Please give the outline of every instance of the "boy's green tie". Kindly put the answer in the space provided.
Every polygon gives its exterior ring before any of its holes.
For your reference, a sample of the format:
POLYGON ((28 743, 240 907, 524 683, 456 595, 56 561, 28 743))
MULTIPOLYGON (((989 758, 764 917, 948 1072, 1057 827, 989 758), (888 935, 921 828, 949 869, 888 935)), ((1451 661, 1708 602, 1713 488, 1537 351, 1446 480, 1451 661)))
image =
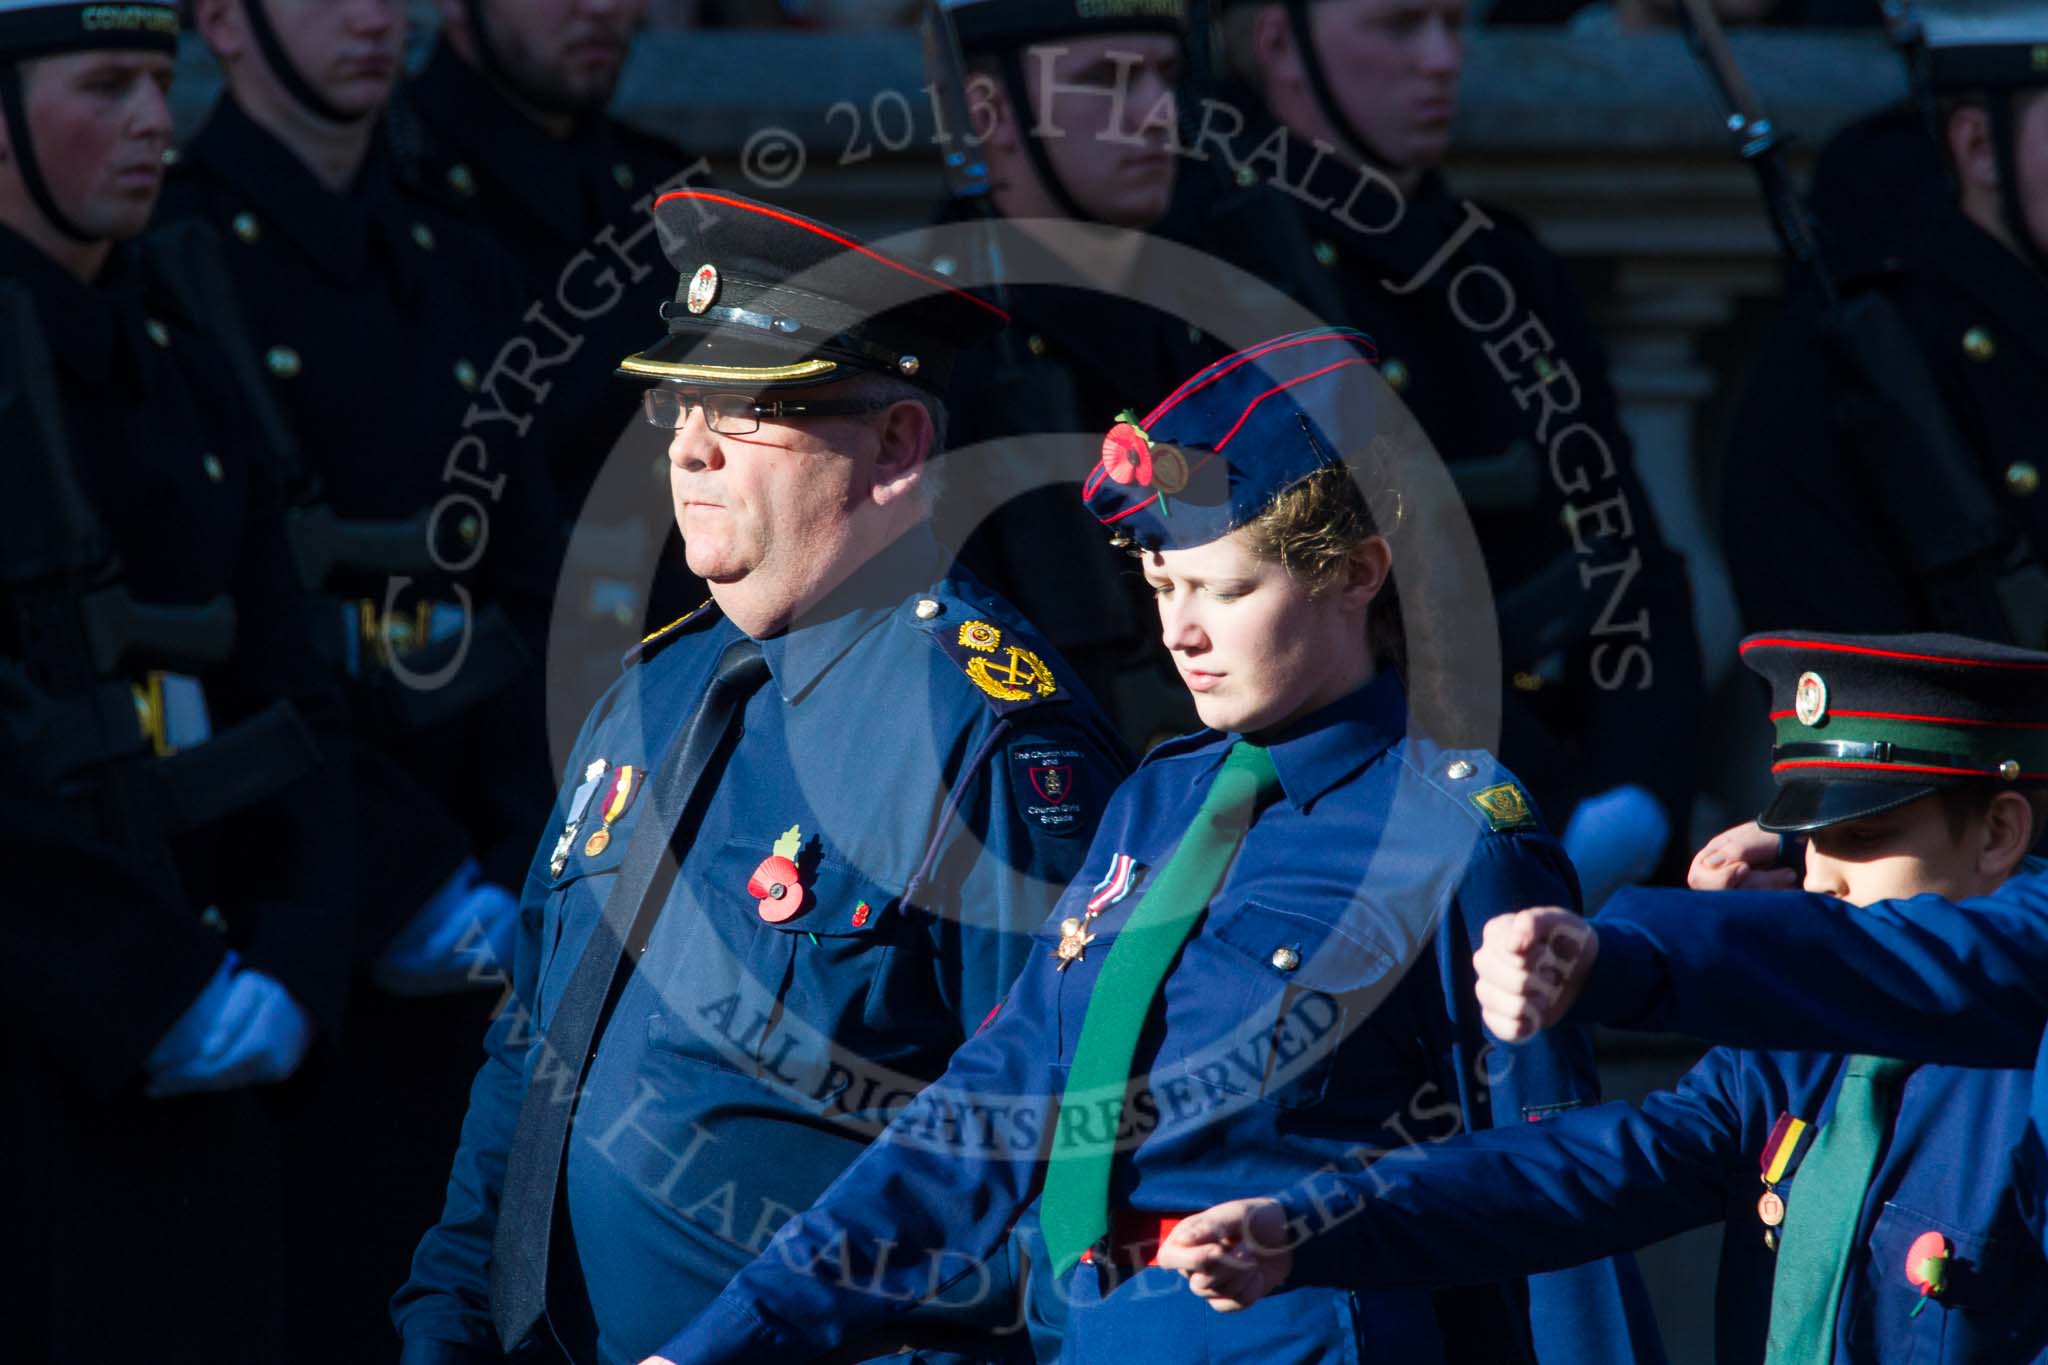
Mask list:
POLYGON ((1798 1171, 1786 1215, 1772 1295, 1766 1365, 1827 1365, 1833 1354, 1835 1325, 1851 1253, 1856 1243, 1862 1207, 1910 1062, 1858 1055, 1848 1058, 1831 1117, 1819 1131, 1798 1171))
POLYGON ((1091 993, 1062 1101, 1106 1108, 1101 1102, 1113 1099, 1117 1118, 1098 1139, 1055 1148, 1041 1199, 1041 1222, 1055 1274, 1064 1276, 1108 1227, 1110 1171, 1136 1044, 1169 967, 1220 886, 1232 858, 1258 810, 1279 795, 1279 779, 1267 750, 1241 740, 1232 746, 1187 831, 1109 949, 1091 993))

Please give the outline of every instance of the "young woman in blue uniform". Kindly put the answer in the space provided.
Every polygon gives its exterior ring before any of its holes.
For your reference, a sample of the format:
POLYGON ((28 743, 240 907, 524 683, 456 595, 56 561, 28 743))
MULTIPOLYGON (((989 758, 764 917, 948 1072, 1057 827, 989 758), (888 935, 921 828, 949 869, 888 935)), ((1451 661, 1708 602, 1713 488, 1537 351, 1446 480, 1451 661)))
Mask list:
MULTIPOLYGON (((2037 1141, 2029 1131, 2030 1072, 1915 1064, 1876 1056, 1718 1049, 1679 1083, 1636 1109, 1611 1105, 1521 1133, 1485 1134, 1432 1149, 1426 1162, 1388 1178, 1378 1171, 1224 1207, 1182 1224, 1161 1256, 1222 1308, 1253 1302, 1274 1283, 1406 1282, 1563 1265, 1725 1218, 1715 1345, 1723 1362, 2036 1361, 2048 1353, 2048 1301, 2032 1290, 2048 1278, 2037 1141), (1491 1215, 1482 1234, 1457 1216, 1477 1206, 1491 1215)), ((1745 642, 1744 660, 1773 682, 1774 772, 1781 787, 1761 829, 1804 838, 1807 891, 1852 902, 1989 896, 2016 873, 2038 878, 2043 864, 2025 857, 2047 810, 2041 692, 2048 656, 1950 636, 1837 637, 1782 633, 1745 642)), ((1682 994, 1746 991, 1752 1014, 1771 1017, 1777 997, 1733 963, 1720 983, 1694 980, 1682 994)), ((1816 954, 1804 958, 1803 980, 1853 976, 1816 954)), ((1751 937, 1747 957, 1778 954, 1775 929, 1751 937)), ((1839 916, 1777 896, 1782 910, 1819 919, 1839 916)), ((1694 903, 1695 923, 1712 923, 1718 904, 1694 903)))
POLYGON ((981 1032, 872 1147, 653 1361, 803 1360, 879 1331, 923 1296, 967 1277, 1037 1198, 1048 1259, 1069 1306, 1062 1359, 1127 1361, 1167 1350, 1197 1359, 1452 1361, 1658 1359, 1658 1347, 1626 1260, 1528 1281, 1508 1276, 1442 1296, 1406 1289, 1309 1290, 1228 1320, 1210 1313, 1149 1259, 1173 1219, 1253 1180, 1295 1179, 1330 1163, 1368 1161, 1478 1125, 1521 1122, 1594 1099, 1593 1057, 1585 1035, 1558 1033, 1508 1059, 1490 1052, 1470 1004, 1469 953, 1486 918, 1536 898, 1577 899, 1574 874, 1516 783, 1483 752, 1446 752, 1410 730, 1389 581, 1391 553, 1347 460, 1368 448, 1375 381, 1372 343, 1355 331, 1324 329, 1282 337, 1203 369, 1142 420, 1119 423, 1083 490, 1091 510, 1135 553, 1158 598, 1163 637, 1208 729, 1160 746, 1112 798, 1082 871, 1037 936, 1039 949, 981 1032))

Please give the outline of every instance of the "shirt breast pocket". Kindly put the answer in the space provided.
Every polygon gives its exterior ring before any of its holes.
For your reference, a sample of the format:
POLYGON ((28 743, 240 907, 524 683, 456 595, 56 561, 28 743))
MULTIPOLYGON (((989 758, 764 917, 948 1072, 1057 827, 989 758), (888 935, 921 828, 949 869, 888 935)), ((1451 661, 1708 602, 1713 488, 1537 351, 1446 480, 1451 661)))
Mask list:
POLYGON ((1250 1096, 1285 1110, 1322 1103, 1361 990, 1388 975, 1393 964, 1385 952, 1324 919, 1251 900, 1217 914, 1190 944, 1177 973, 1193 977, 1169 993, 1168 1038, 1192 1074, 1203 1083, 1250 1096))
POLYGON ((542 911, 535 1009, 537 1024, 545 1031, 603 913, 623 860, 627 839, 615 836, 599 855, 574 857, 550 883, 542 911))
POLYGON ((2021 1241, 1970 1230, 1894 1202, 1887 1202, 1869 1238, 1867 1260, 1863 1268, 1869 1312, 1855 1315, 1855 1331, 1863 1340, 1848 1343, 1857 1354, 1899 1365, 1934 1365, 1938 1362, 2035 1360, 2048 1325, 2048 1303, 2038 1291, 2043 1268, 2040 1255, 2021 1241), (1920 1291, 1908 1279, 1907 1262, 1915 1240, 1932 1231, 1947 1238, 1949 1258, 1944 1289, 1913 1316, 1921 1301, 1920 1291))
POLYGON ((663 1008, 650 1021, 649 1045, 700 1056, 745 1072, 774 1055, 784 1036, 809 1035, 807 1046, 844 1049, 869 1060, 884 1060, 906 1044, 896 1014, 909 987, 891 980, 897 945, 909 930, 898 893, 815 843, 798 854, 796 883, 777 880, 786 870, 763 867, 776 854, 770 842, 732 839, 693 876, 687 922, 667 927, 674 935, 663 949, 663 1008), (798 896, 795 914, 771 922, 762 912, 776 913, 798 896), (749 883, 772 894, 756 897, 749 883))

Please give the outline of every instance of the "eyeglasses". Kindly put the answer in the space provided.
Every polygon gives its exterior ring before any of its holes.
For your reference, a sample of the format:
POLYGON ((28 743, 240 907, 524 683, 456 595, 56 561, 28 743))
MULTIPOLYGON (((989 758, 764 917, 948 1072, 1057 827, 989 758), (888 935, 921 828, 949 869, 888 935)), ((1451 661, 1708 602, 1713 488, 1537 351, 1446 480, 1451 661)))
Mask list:
POLYGON ((762 402, 744 394, 714 393, 698 395, 678 387, 663 385, 644 390, 642 397, 643 416, 648 423, 665 431, 683 428, 693 408, 702 407, 707 427, 716 434, 745 435, 758 431, 762 419, 781 420, 788 418, 862 415, 884 410, 889 403, 868 399, 822 400, 803 402, 776 401, 762 402))

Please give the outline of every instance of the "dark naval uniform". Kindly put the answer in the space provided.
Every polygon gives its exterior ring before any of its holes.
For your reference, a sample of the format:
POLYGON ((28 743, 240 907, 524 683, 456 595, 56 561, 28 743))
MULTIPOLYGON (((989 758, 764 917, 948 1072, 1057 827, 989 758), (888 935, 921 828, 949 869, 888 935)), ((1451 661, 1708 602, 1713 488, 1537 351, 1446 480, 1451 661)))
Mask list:
MULTIPOLYGON (((280 490, 203 331, 131 248, 116 248, 96 282, 87 286, 11 231, 0 229, 0 275, 32 302, 63 436, 127 590, 138 602, 194 608, 224 594, 232 603, 232 650, 208 668, 179 673, 143 648, 129 651, 106 679, 134 684, 138 725, 125 741, 60 725, 31 736, 24 761, 41 772, 105 741, 103 760, 130 766, 177 749, 181 768, 137 814, 162 835, 165 860, 133 864, 151 891, 82 942, 63 935, 24 935, 16 970, 36 983, 26 996, 109 1010, 113 1018, 41 1021, 72 1034, 71 1044, 11 1068, 28 1120, 15 1245, 25 1248, 16 1348, 41 1361, 103 1359, 110 1336, 136 1332, 154 1358, 263 1361, 286 1353, 275 1308, 282 1302, 276 1112, 256 1089, 161 1100, 141 1095, 145 1056, 199 994, 227 950, 281 984, 330 1039, 340 1030, 350 944, 347 805, 339 783, 341 700, 316 660, 285 537, 280 490), (149 964, 121 978, 118 999, 106 997, 107 974, 122 962, 149 964), (107 1285, 127 1287, 110 1309, 107 1285)), ((90 827, 87 804, 12 767, 14 790, 81 824, 39 858, 119 836, 90 827)), ((75 906, 8 901, 22 917, 90 915, 95 872, 80 871, 88 899, 75 906)), ((0 654, 35 668, 39 658, 9 612, 0 654)), ((10 724, 37 721, 9 702, 10 724)), ((0 376, 11 391, 24 375, 0 376)))
MULTIPOLYGON (((1174 300, 1184 281, 1145 244, 1133 252, 1117 285, 1097 286, 1044 241, 997 216, 986 184, 969 183, 937 214, 934 227, 947 237, 946 255, 986 256, 998 267, 1012 326, 961 366, 961 379, 949 397, 954 448, 976 448, 974 478, 952 480, 937 515, 943 534, 963 541, 964 562, 1023 611, 1070 660, 1132 744, 1141 747, 1194 726, 1189 698, 1156 646, 1155 613, 1131 558, 1106 542, 1077 499, 1080 477, 1099 455, 1099 434, 1130 404, 1155 396, 1226 349, 1174 314, 1174 300)), ((942 8, 963 60, 993 71, 1025 123, 1032 100, 1025 72, 1033 45, 1090 38, 1160 34, 1184 40, 1184 5, 1111 3, 1081 9, 1026 0, 963 0, 942 8)), ((1104 229, 1077 201, 1037 137, 1026 131, 1023 148, 1043 189, 1077 233, 1092 237, 1104 229)))
POLYGON ((560 591, 565 602, 551 648, 575 667, 557 668, 549 706, 553 732, 564 736, 608 683, 618 654, 641 634, 703 600, 702 585, 685 569, 667 507, 662 446, 634 416, 631 386, 619 385, 611 367, 640 340, 641 314, 632 304, 663 263, 648 206, 659 192, 707 179, 703 164, 672 144, 600 114, 581 115, 567 138, 554 140, 481 72, 459 59, 444 37, 392 103, 387 119, 398 172, 412 188, 509 252, 517 268, 525 310, 503 339, 482 385, 479 429, 502 433, 544 413, 548 431, 546 456, 563 513, 575 523, 560 591))
POLYGON ((1900 213, 1900 203, 1948 184, 1942 156, 1932 139, 1925 118, 1915 102, 1906 101, 1851 122, 1828 140, 1815 158, 1807 197, 1827 264, 1839 279, 1856 279, 1884 269, 1903 254, 1910 215, 1900 213))
POLYGON ((1894 304, 1930 377, 1941 419, 1961 441, 1962 468, 1937 467, 1925 446, 1907 436, 1842 357, 1819 305, 1807 300, 1791 308, 1754 370, 1733 434, 1724 505, 1728 557, 1745 623, 1753 631, 1791 625, 1813 629, 1892 632, 1952 629, 2038 648, 2048 641, 2048 603, 2040 547, 2048 542, 2048 495, 2040 489, 2048 464, 2048 282, 1937 192, 1929 191, 1910 210, 1904 255, 1882 270, 1852 283, 1848 292, 1875 291, 1894 304), (1786 508, 1827 507, 1828 515, 1802 521, 1798 536, 1784 535, 1786 508))
POLYGON ((352 679, 360 732, 367 738, 363 792, 364 887, 366 948, 422 903, 473 850, 487 879, 516 888, 551 792, 539 694, 541 660, 562 540, 560 514, 539 450, 545 423, 520 433, 466 428, 485 367, 514 324, 522 301, 510 267, 492 245, 392 183, 380 139, 354 186, 335 194, 231 98, 223 98, 182 154, 160 216, 203 218, 226 242, 237 292, 274 393, 329 509, 346 522, 417 523, 418 542, 401 563, 339 567, 322 584, 321 637, 337 670, 352 679), (452 676, 416 698, 388 662, 394 654, 416 679, 442 670, 466 615, 471 647, 452 676), (405 579, 404 591, 387 603, 394 579, 405 579))
MULTIPOLYGON (((642 643, 575 743, 557 808, 525 884, 511 1005, 490 1034, 439 1225, 426 1236, 394 1308, 410 1361, 489 1359, 533 1332, 514 1296, 576 1362, 636 1362, 714 1295, 792 1213, 808 1204, 987 1017, 1031 952, 1029 933, 1073 876, 1124 762, 1114 735, 1050 646, 965 571, 951 570, 922 526, 875 554, 782 633, 751 643, 711 602, 642 643), (698 710, 724 694, 728 656, 756 649, 767 674, 743 700, 670 839, 639 827, 663 801, 668 763, 696 743, 698 710), (543 1148, 534 1187, 530 1121, 581 1079, 565 1162, 543 1148), (625 957, 587 1044, 567 1033, 597 1005, 587 968, 609 947, 625 957), (607 936, 621 896, 645 907, 633 936, 607 936), (660 847, 677 851, 672 880, 633 884, 660 847)), ((631 375, 721 391, 743 384, 778 402, 811 403, 804 386, 886 369, 943 388, 955 353, 990 327, 987 306, 904 263, 843 247, 831 230, 729 195, 664 203, 681 280, 664 341, 624 362, 631 375), (799 271, 815 288, 782 288, 799 271)), ((1016 1318, 1007 1272, 968 1289, 934 1333, 985 1330, 1016 1318)))
MULTIPOLYGON (((1530 903, 1577 901, 1576 879, 1519 785, 1483 751, 1446 751, 1410 732, 1406 692, 1387 672, 1257 742, 1206 730, 1157 746, 1111 802, 1080 873, 1036 936, 1036 950, 996 1015, 885 1136, 660 1353, 674 1361, 810 1360, 885 1326, 959 1266, 999 1257, 1008 1228, 1035 1201, 1068 1306, 1061 1360, 1085 1362, 1150 1358, 1167 1342, 1202 1359, 1468 1361, 1661 1359, 1641 1287, 1627 1258, 1533 1280, 1476 1276, 1446 1296, 1369 1284, 1353 1292, 1302 1291, 1229 1318, 1213 1314, 1149 1261, 1176 1217, 1255 1187, 1349 1161, 1372 1162, 1475 1126, 1520 1124, 1598 1101, 1590 1037, 1568 1029, 1502 1063, 1472 1008, 1470 953, 1489 917, 1530 903), (1244 831, 1184 938, 1165 942, 1164 977, 1137 1028, 1125 1084, 1076 1091, 1121 951, 1154 952, 1163 926, 1149 892, 1176 879, 1219 785, 1248 746, 1268 757, 1277 787, 1244 831), (1071 1185, 1057 1190, 1064 1162, 1106 1161, 1106 1206, 1083 1210, 1108 1230, 1086 1253, 1066 1245, 1071 1185)), ((1326 330, 1278 340, 1205 369, 1150 415, 1146 432, 1120 425, 1109 439, 1127 458, 1089 477, 1089 510, 1149 548, 1208 543, 1358 441, 1341 414, 1364 388, 1344 370, 1369 363, 1370 347, 1355 334, 1326 330), (1159 510, 1160 472, 1174 464, 1172 512, 1159 510), (1134 438, 1148 449, 1133 478, 1134 438)))
POLYGON ((510 368, 529 382, 506 378, 495 397, 516 414, 547 412, 553 469, 568 514, 575 515, 601 466, 633 416, 630 390, 617 385, 610 366, 640 342, 645 320, 629 300, 639 297, 646 275, 662 265, 647 208, 656 193, 705 178, 701 162, 667 141, 600 114, 581 118, 567 139, 553 140, 482 74, 459 58, 444 37, 395 100, 388 120, 402 174, 413 187, 507 250, 516 263, 528 314, 516 330, 530 341, 522 356, 509 357, 510 368))
MULTIPOLYGON (((1985 124, 2002 240, 1964 214, 1953 177, 1930 177, 1914 157, 1888 167, 1886 190, 1897 204, 1894 254, 1845 281, 1835 310, 1808 300, 1792 307, 1762 361, 1738 417, 1726 487, 1726 540, 1738 598, 1751 629, 1785 626, 1841 631, 1949 631, 2034 649, 2048 647, 2048 503, 2039 491, 2048 456, 2043 393, 2048 382, 2048 249, 2025 211, 2021 126, 2026 103, 2048 87, 2048 26, 2038 5, 1926 6, 1923 101, 1966 104, 1985 124), (1794 537, 1781 536, 1783 507, 1829 507, 1794 537)), ((1863 130, 1866 140, 1884 137, 1882 120, 1863 130)))
MULTIPOLYGON (((1109 544, 1078 501, 1080 479, 1099 454, 1099 434, 1138 395, 1163 393, 1217 348, 1171 316, 1079 286, 1032 284, 1008 288, 1004 301, 1014 320, 1008 335, 984 344, 965 364, 948 402, 953 415, 950 444, 962 451, 976 446, 974 477, 950 481, 939 514, 951 530, 966 530, 962 559, 1009 600, 1015 601, 1075 665, 1134 746, 1189 728, 1194 720, 1186 694, 1158 651, 1156 614, 1132 558, 1109 544)), ((1031 239, 1015 232, 1006 234, 1005 269, 1030 279, 1034 265, 1031 239)), ((1068 278, 1072 268, 1049 262, 1038 268, 1046 276, 1068 278)), ((958 206, 942 222, 965 222, 958 206)))
POLYGON ((1494 588, 1505 675, 1500 751, 1560 828, 1580 800, 1632 782, 1653 791, 1674 830, 1684 830, 1692 798, 1693 731, 1701 668, 1683 566, 1663 539, 1633 461, 1602 349, 1560 261, 1508 212, 1459 199, 1434 172, 1403 202, 1358 170, 1265 120, 1232 141, 1232 160, 1211 142, 1204 167, 1193 167, 1182 232, 1226 261, 1259 275, 1331 321, 1359 328, 1381 344, 1383 377, 1417 420, 1463 495, 1494 588))
MULTIPOLYGON (((199 217, 221 235, 263 377, 322 501, 345 535, 368 528, 401 544, 343 563, 312 566, 316 638, 350 698, 353 717, 358 961, 369 961, 453 879, 470 878, 515 892, 553 797, 541 671, 563 535, 544 450, 546 413, 525 431, 473 419, 486 366, 516 326, 524 300, 511 265, 494 245, 393 182, 380 137, 351 185, 335 193, 229 94, 182 152, 159 218, 199 217)), ((428 999, 398 999, 360 976, 354 995, 355 1039, 298 1129, 307 1147, 298 1181, 310 1243, 300 1255, 310 1296, 320 1305, 350 1305, 302 1355, 354 1361, 390 1343, 382 1303, 402 1280, 417 1231, 436 1211, 491 995, 475 989, 428 999), (387 1122, 393 1106, 415 1116, 404 1131, 387 1122)), ((460 986, 460 962, 442 966, 443 991, 460 986)), ((299 518, 294 533, 317 538, 329 533, 299 518)))
MULTIPOLYGON (((212 735, 285 700, 319 736, 334 737, 342 720, 335 686, 316 663, 285 537, 280 495, 267 458, 238 412, 222 363, 203 331, 151 277, 141 249, 117 248, 95 284, 84 284, 10 231, 0 228, 0 269, 31 296, 52 364, 66 435, 91 500, 111 539, 133 597, 167 605, 199 605, 223 593, 235 603, 234 648, 229 661, 195 678, 212 735)), ((338 1026, 349 930, 345 878, 337 875, 348 825, 326 806, 341 792, 326 773, 308 777, 303 802, 279 801, 242 814, 244 833, 194 836, 181 868, 199 905, 210 895, 239 896, 246 908, 222 907, 230 939, 253 965, 279 978, 322 1023, 338 1026)), ((176 748, 184 688, 143 675, 145 740, 176 748)))

